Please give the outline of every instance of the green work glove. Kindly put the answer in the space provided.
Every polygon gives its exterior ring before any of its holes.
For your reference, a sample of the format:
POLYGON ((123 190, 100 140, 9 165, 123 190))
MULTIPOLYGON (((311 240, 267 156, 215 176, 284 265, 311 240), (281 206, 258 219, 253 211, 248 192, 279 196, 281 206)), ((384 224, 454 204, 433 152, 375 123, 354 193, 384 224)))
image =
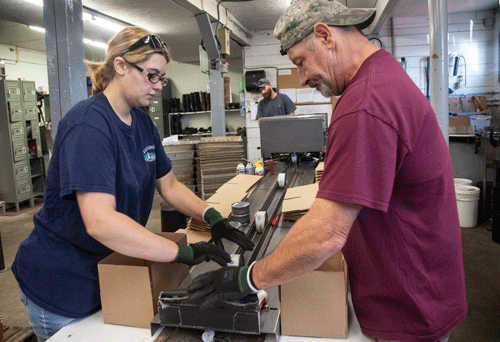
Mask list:
POLYGON ((256 286, 251 285, 251 267, 247 266, 241 267, 223 267, 217 270, 202 274, 195 278, 192 283, 187 289, 189 296, 189 301, 196 301, 203 300, 199 310, 204 310, 212 307, 220 300, 227 301, 229 300, 234 301, 242 298, 253 292, 257 292, 256 286))
POLYGON ((210 243, 206 242, 198 242, 198 243, 187 245, 189 246, 178 244, 179 251, 174 261, 186 264, 190 266, 198 264, 202 262, 212 260, 223 266, 227 265, 227 263, 231 262, 231 258, 229 254, 223 250, 216 246, 210 243))
POLYGON ((221 214, 213 207, 209 207, 204 211, 203 219, 210 225, 211 229, 211 236, 217 244, 221 238, 225 238, 236 243, 245 250, 252 250, 254 247, 254 243, 242 232, 232 227, 227 220, 223 218, 221 214))

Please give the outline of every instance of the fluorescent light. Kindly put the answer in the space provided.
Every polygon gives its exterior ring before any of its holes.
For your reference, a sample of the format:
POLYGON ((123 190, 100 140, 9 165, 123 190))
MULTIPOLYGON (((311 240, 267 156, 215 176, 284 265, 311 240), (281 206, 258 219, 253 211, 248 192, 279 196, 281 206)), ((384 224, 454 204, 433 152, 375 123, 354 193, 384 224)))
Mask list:
MULTIPOLYGON (((99 42, 84 38, 84 43, 102 48, 107 49, 108 45, 104 43, 99 42)), ((41 27, 33 26, 29 25, 29 28, 33 30, 45 33, 46 31, 45 29, 41 27)))
POLYGON ((44 33, 47 31, 44 28, 36 26, 28 25, 29 28, 36 31, 44 33))
MULTIPOLYGON (((116 23, 102 18, 98 16, 84 12, 82 12, 82 19, 95 25, 109 30, 117 32, 126 27, 124 26, 116 23)), ((24 0, 30 3, 34 4, 38 6, 43 7, 43 0, 24 0)))
POLYGON ((125 26, 117 24, 108 20, 99 17, 88 13, 83 12, 82 15, 83 20, 93 24, 100 27, 117 32, 125 28, 125 26))
POLYGON ((106 49, 108 48, 108 45, 104 43, 98 42, 88 39, 84 39, 84 43, 98 47, 106 49))
POLYGON ((43 0, 24 0, 30 3, 34 4, 38 6, 43 7, 43 0))

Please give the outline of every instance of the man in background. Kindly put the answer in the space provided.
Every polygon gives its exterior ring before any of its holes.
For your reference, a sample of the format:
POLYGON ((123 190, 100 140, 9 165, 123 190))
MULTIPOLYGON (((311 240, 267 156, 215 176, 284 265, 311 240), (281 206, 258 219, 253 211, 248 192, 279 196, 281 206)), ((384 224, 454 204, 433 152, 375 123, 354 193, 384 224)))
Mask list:
POLYGON ((275 92, 269 80, 262 77, 257 83, 257 87, 261 92, 263 98, 258 104, 258 110, 256 118, 258 120, 263 117, 269 117, 281 115, 294 115, 294 112, 297 107, 287 95, 275 92))

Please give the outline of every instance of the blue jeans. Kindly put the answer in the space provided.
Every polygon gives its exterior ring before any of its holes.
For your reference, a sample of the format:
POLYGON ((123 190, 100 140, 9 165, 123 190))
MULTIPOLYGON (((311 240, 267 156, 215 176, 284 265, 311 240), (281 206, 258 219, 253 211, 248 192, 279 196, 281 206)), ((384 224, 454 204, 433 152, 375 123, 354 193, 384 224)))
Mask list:
MULTIPOLYGON (((428 341, 431 342, 448 342, 449 338, 451 334, 451 329, 448 333, 438 339, 433 341, 428 341)), ((400 342, 398 341, 391 341, 380 339, 376 339, 376 341, 381 342, 400 342)))
POLYGON ((40 307, 27 298, 23 292, 19 289, 20 295, 20 299, 24 304, 26 308, 30 324, 39 342, 44 342, 57 332, 59 330, 76 319, 74 318, 68 318, 54 314, 40 307))

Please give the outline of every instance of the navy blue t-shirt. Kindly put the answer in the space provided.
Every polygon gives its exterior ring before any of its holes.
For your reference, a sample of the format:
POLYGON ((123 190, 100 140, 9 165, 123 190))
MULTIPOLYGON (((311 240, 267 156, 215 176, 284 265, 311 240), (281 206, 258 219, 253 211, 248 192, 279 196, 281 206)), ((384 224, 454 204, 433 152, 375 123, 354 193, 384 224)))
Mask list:
POLYGON ((34 217, 34 229, 28 238, 20 244, 12 269, 21 289, 27 297, 39 306, 58 315, 77 318, 86 316, 100 309, 100 296, 97 269, 97 263, 113 252, 86 233, 74 191, 101 192, 114 195, 116 199, 116 210, 145 226, 151 211, 155 188, 155 180, 164 176, 171 170, 171 163, 163 149, 157 129, 147 114, 135 107, 131 110, 133 121, 131 127, 120 120, 103 93, 98 94, 75 105, 60 122, 47 175, 43 207, 34 217))

